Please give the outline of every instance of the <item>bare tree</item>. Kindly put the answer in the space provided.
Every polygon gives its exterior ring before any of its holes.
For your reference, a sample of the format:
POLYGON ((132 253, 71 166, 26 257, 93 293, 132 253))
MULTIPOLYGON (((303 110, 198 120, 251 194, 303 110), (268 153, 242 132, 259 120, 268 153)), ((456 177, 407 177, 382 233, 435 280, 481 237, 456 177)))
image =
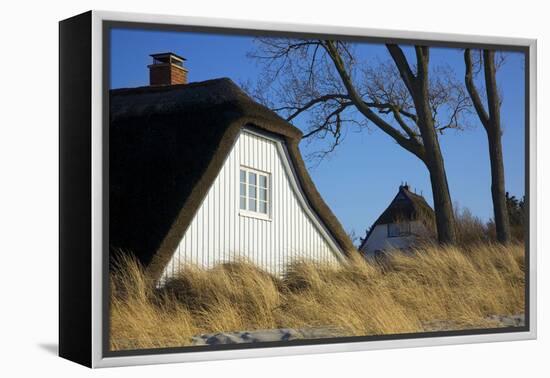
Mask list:
POLYGON ((470 49, 465 49, 464 56, 465 64, 466 68, 465 73, 465 81, 467 89, 477 114, 487 134, 491 169, 491 190, 492 196, 497 240, 503 244, 509 243, 511 239, 510 225, 506 201, 505 180, 503 156, 501 139, 502 131, 500 117, 500 111, 501 101, 498 91, 496 78, 497 64, 495 61, 495 53, 491 50, 483 50, 480 57, 477 62, 479 66, 483 66, 485 81, 485 90, 488 110, 485 109, 480 95, 474 82, 474 64, 470 49))
POLYGON ((322 138, 332 135, 332 142, 320 157, 331 152, 341 141, 345 125, 356 126, 360 129, 373 125, 389 136, 400 146, 411 153, 423 162, 429 171, 432 189, 438 238, 441 243, 451 243, 455 241, 454 215, 445 169, 438 138, 446 129, 462 127, 462 115, 470 106, 469 99, 462 86, 453 80, 447 69, 435 73, 433 81, 430 77, 429 48, 424 46, 414 46, 416 61, 414 67, 409 63, 401 47, 391 44, 385 45, 392 60, 374 67, 360 63, 354 45, 346 42, 329 40, 292 40, 280 38, 260 38, 258 51, 250 55, 264 63, 264 80, 260 82, 256 97, 291 121, 307 112, 309 116, 309 124, 303 138, 322 138), (266 93, 274 93, 273 97, 266 97, 266 93), (276 80, 279 85, 272 85, 276 80))

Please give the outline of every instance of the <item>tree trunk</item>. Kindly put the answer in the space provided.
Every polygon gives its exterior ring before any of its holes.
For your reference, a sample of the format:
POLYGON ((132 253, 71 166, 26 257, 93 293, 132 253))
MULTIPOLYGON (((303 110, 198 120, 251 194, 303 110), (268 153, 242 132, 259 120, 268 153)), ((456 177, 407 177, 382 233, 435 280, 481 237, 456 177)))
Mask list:
POLYGON ((418 124, 425 150, 425 157, 424 162, 430 174, 430 178, 433 196, 434 208, 438 238, 439 244, 452 244, 456 242, 456 236, 454 214, 443 158, 440 147, 439 140, 437 135, 429 101, 428 78, 428 68, 429 52, 428 48, 416 46, 417 56, 418 74, 413 86, 413 99, 419 120, 418 124))
POLYGON ((483 50, 483 56, 489 115, 486 130, 488 138, 490 160, 491 166, 491 191, 492 195, 497 239, 501 244, 508 244, 511 239, 511 235, 509 219, 506 202, 505 179, 503 157, 501 139, 500 102, 496 80, 496 71, 493 51, 483 50))
POLYGON ((496 236, 498 241, 503 244, 508 244, 511 239, 511 233, 506 201, 505 183, 503 157, 502 149, 500 128, 498 128, 498 132, 492 131, 490 136, 488 133, 489 150, 491 169, 491 190, 493 203, 496 232, 496 236))
MULTIPOLYGON (((429 172, 432 191, 433 195, 434 209, 436 220, 436 225, 439 244, 450 244, 455 243, 456 239, 454 215, 448 184, 445 172, 444 163, 440 150, 437 138, 434 141, 434 146, 427 148, 426 159, 425 163, 429 172)), ((427 139, 423 138, 425 144, 427 139)))

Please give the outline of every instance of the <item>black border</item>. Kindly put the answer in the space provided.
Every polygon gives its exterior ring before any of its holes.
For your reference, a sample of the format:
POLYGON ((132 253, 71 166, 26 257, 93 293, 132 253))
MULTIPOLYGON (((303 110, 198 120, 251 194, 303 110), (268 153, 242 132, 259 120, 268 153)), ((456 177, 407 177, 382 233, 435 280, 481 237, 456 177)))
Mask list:
POLYGON ((92 214, 91 141, 92 125, 91 120, 92 100, 91 96, 92 78, 92 33, 92 12, 87 12, 59 22, 59 356, 86 366, 91 367, 92 333, 92 309, 91 230, 92 214))
POLYGON ((525 63, 525 202, 530 213, 529 191, 530 187, 529 151, 530 123, 529 105, 530 101, 530 64, 529 47, 513 45, 436 41, 418 39, 373 37, 280 31, 168 24, 105 20, 102 24, 102 33, 103 49, 102 53, 103 91, 103 228, 103 285, 102 289, 103 307, 102 357, 138 356, 143 355, 199 352, 244 349, 268 348, 373 341, 426 338, 524 332, 530 332, 530 299, 529 295, 530 279, 530 232, 529 216, 526 223, 525 258, 525 325, 521 327, 514 327, 445 331, 382 335, 358 336, 255 343, 200 346, 190 346, 114 351, 110 351, 109 334, 110 325, 109 318, 109 212, 109 153, 109 110, 110 66, 110 31, 116 28, 157 31, 186 32, 254 36, 271 36, 301 38, 317 38, 321 37, 358 42, 377 43, 396 43, 405 45, 422 44, 432 47, 461 48, 485 48, 524 53, 525 63))

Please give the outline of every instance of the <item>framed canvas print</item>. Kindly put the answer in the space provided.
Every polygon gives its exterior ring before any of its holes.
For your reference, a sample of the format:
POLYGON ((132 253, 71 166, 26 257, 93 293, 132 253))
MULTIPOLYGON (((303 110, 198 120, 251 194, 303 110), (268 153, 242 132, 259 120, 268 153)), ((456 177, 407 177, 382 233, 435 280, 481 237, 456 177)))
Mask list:
POLYGON ((60 22, 60 356, 87 366, 99 367, 527 339, 536 338, 535 267, 536 172, 535 151, 536 40, 287 24, 91 11, 60 22))

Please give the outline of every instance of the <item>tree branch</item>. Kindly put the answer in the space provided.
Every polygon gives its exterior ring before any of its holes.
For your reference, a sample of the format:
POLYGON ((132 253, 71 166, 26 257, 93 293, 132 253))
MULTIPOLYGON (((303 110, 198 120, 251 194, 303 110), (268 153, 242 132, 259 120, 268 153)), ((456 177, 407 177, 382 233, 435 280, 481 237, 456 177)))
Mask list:
POLYGON ((474 83, 472 70, 472 62, 470 49, 466 48, 464 52, 464 58, 466 70, 465 73, 465 81, 466 87, 471 98, 475 109, 484 127, 487 129, 489 125, 489 116, 486 111, 484 107, 480 96, 474 83))
POLYGON ((414 97, 414 86, 416 78, 410 67, 404 54, 402 50, 398 45, 392 44, 387 44, 386 46, 391 56, 394 61, 402 79, 410 94, 414 97))
POLYGON ((416 139, 410 139, 406 137, 383 119, 374 113, 367 104, 363 100, 355 88, 349 75, 345 67, 344 63, 333 42, 327 39, 324 44, 326 51, 332 60, 341 79, 348 93, 349 97, 359 111, 368 119, 379 127, 383 131, 390 136, 401 146, 419 158, 424 161, 425 157, 423 147, 416 139))
POLYGON ((411 139, 416 139, 418 136, 406 123, 401 116, 399 110, 394 107, 391 109, 395 119, 401 127, 407 134, 411 139))
POLYGON ((419 81, 424 81, 427 77, 428 73, 429 51, 428 47, 424 46, 415 46, 415 51, 417 59, 417 74, 419 81))
MULTIPOLYGON (((500 124, 500 102, 496 80, 496 71, 494 57, 494 52, 489 50, 484 50, 483 53, 484 68, 486 87, 487 98, 489 117, 489 126, 496 124, 500 124)), ((492 126, 491 129, 495 129, 492 126)))
POLYGON ((296 110, 285 119, 288 121, 290 121, 298 116, 298 115, 314 106, 320 103, 336 99, 344 100, 345 99, 349 99, 349 96, 342 94, 327 94, 322 96, 312 99, 302 106, 296 107, 290 107, 290 106, 273 109, 275 111, 285 110, 289 110, 293 109, 296 110))
POLYGON ((336 131, 332 132, 335 137, 340 133, 341 124, 340 115, 345 109, 353 104, 352 102, 344 103, 325 117, 325 121, 319 126, 313 130, 302 136, 302 139, 306 139, 319 132, 324 130, 328 131, 327 127, 331 122, 331 118, 337 117, 336 124, 337 122, 337 127, 336 131))

